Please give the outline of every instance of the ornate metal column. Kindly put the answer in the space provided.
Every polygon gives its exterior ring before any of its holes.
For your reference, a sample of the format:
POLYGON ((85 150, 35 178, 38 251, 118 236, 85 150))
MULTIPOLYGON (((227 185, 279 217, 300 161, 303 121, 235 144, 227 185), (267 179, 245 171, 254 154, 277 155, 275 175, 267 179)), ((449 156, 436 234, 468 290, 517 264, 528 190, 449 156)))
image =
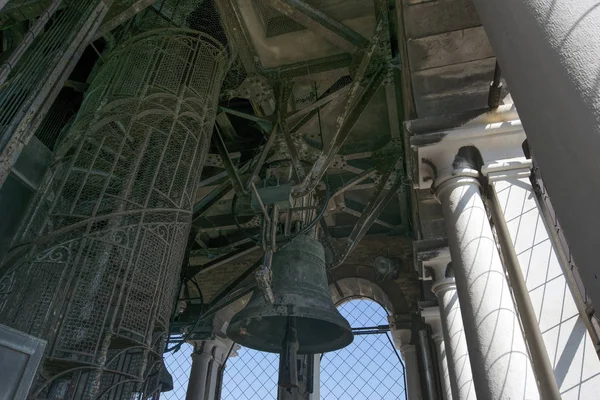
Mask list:
POLYGON ((228 67, 228 55, 225 46, 203 32, 181 29, 161 29, 139 34, 115 49, 94 81, 71 129, 61 141, 56 160, 48 172, 16 240, 17 246, 0 270, 0 322, 49 341, 43 374, 47 378, 36 390, 43 395, 68 386, 76 398, 120 398, 128 393, 149 393, 158 386, 158 371, 189 231, 196 186, 210 141, 221 84, 228 67))

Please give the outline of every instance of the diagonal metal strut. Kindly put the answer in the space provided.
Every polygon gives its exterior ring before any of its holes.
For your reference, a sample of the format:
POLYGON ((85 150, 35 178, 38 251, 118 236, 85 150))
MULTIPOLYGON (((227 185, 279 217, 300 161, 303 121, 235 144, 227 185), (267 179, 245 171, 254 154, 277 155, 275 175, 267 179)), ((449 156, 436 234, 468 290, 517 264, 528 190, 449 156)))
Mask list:
POLYGON ((301 0, 266 0, 267 4, 281 13, 304 26, 308 29, 320 35, 328 41, 345 50, 352 52, 358 48, 363 48, 368 45, 369 40, 340 22, 330 17, 324 13, 301 0))

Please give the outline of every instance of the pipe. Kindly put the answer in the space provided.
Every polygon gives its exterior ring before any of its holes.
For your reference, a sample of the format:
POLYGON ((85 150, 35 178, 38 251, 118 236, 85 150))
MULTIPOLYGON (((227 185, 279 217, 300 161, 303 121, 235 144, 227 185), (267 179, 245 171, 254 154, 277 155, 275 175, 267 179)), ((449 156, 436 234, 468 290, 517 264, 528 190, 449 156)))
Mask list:
POLYGON ((438 400, 439 398, 437 389, 436 378, 433 361, 433 357, 430 346, 428 333, 426 329, 422 329, 418 331, 419 341, 419 346, 420 346, 424 372, 425 384, 427 392, 427 396, 428 400, 438 400))
POLYGON ((537 318, 530 299, 529 294, 511 238, 494 188, 491 186, 488 191, 488 202, 504 261, 504 265, 508 273, 514 298, 517 308, 531 358, 533 368, 537 381, 541 396, 545 400, 560 400, 561 396, 538 323, 537 318))

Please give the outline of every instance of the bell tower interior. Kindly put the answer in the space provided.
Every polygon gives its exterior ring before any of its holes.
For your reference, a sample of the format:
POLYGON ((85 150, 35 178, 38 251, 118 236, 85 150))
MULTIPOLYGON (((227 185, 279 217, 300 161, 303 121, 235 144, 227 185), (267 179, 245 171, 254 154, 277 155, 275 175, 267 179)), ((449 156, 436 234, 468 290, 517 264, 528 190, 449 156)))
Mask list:
POLYGON ((591 399, 600 391, 600 321, 594 307, 600 303, 600 275, 593 250, 600 210, 589 199, 596 196, 595 165, 587 151, 600 145, 597 61, 600 50, 600 12, 593 0, 0 0, 0 399, 78 400, 373 399, 444 400, 521 398, 534 399, 591 399))

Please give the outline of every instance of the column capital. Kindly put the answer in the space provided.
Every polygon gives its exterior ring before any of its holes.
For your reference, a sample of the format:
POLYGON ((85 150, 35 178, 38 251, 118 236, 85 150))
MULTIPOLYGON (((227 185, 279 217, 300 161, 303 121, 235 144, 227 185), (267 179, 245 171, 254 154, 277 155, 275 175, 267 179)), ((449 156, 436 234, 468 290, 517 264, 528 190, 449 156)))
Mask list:
POLYGON ((192 354, 192 358, 197 357, 208 357, 221 364, 225 361, 234 343, 231 339, 215 336, 214 338, 210 339, 194 341, 192 342, 194 346, 194 351, 192 354))
POLYGON ((453 277, 449 277, 441 280, 437 281, 433 284, 431 289, 434 294, 438 297, 449 291, 456 290, 456 285, 455 278, 453 277))
POLYGON ((424 308, 421 312, 421 316, 426 324, 430 325, 432 330, 432 337, 436 335, 442 335, 442 324, 440 312, 439 307, 430 307, 424 308))
POLYGON ((448 276, 448 267, 451 262, 451 256, 446 241, 434 240, 424 240, 413 243, 413 248, 415 268, 421 279, 426 280, 432 280, 436 282, 443 279, 448 276))
POLYGON ((479 177, 480 173, 477 169, 469 167, 463 168, 453 168, 441 171, 432 184, 431 189, 437 200, 440 201, 439 195, 446 190, 455 188, 456 186, 472 185, 480 186, 479 177))
POLYGON ((401 346, 400 345, 399 349, 402 355, 405 356, 405 354, 410 353, 412 353, 411 354, 416 352, 416 345, 407 344, 405 344, 401 346))
POLYGON ((407 346, 410 345, 412 334, 411 329, 395 329, 390 325, 390 332, 392 336, 393 341, 397 349, 401 350, 403 346, 407 346))
POLYGON ((425 118, 406 122, 405 126, 410 138, 410 144, 414 155, 413 164, 418 168, 417 173, 413 174, 413 184, 416 189, 428 189, 434 186, 440 187, 444 181, 453 179, 467 173, 464 169, 473 169, 478 172, 481 166, 493 163, 499 160, 522 156, 522 144, 525 139, 525 135, 516 108, 511 104, 499 106, 496 110, 484 109, 439 117, 425 118), (476 165, 467 166, 463 163, 459 162, 461 158, 460 151, 466 148, 476 149, 479 154, 476 165))

